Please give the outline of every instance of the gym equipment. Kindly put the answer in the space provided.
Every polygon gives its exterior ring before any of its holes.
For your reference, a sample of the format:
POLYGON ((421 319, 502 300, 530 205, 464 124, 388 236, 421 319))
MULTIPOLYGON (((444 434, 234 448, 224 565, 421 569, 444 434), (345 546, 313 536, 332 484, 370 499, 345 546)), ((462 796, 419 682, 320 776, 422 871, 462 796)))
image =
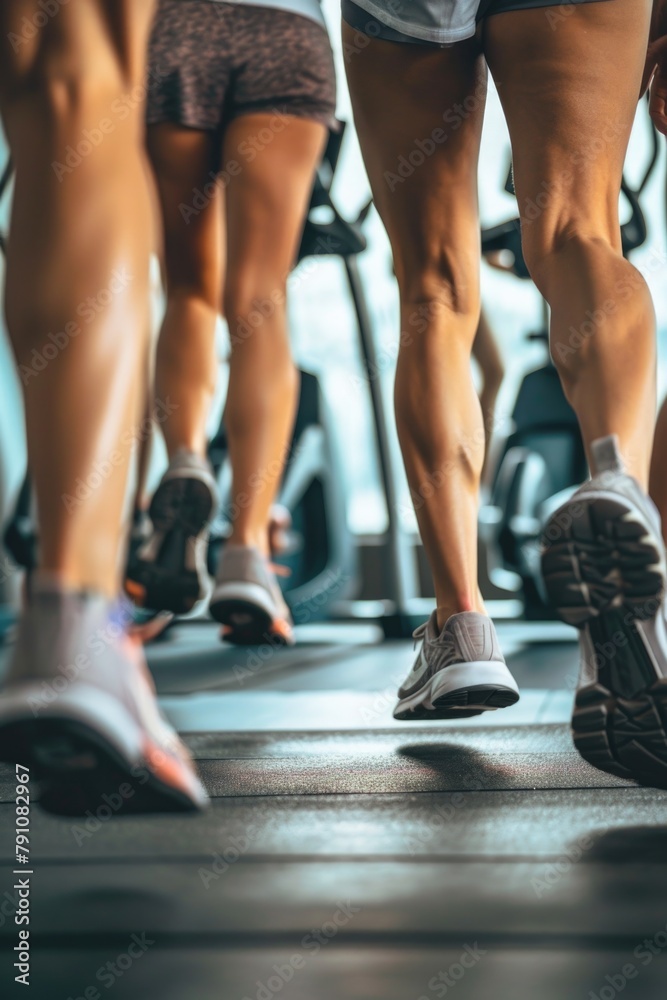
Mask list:
MULTIPOLYGON (((8 595, 2 573, 0 572, 0 644, 10 632, 15 622, 15 610, 7 599, 8 595)), ((0 176, 0 203, 9 187, 13 173, 12 162, 9 158, 0 176)), ((0 253, 5 254, 6 250, 6 235, 0 231, 0 253)), ((0 552, 0 570, 5 566, 5 554, 0 552)))
MULTIPOLYGON (((504 443, 492 482, 490 503, 481 508, 479 517, 480 563, 487 577, 481 581, 482 592, 523 592, 525 619, 545 619, 553 616, 545 594, 540 568, 540 538, 547 519, 588 476, 588 467, 576 416, 566 399, 555 367, 548 352, 548 310, 544 302, 542 329, 528 334, 527 340, 543 342, 547 350, 545 363, 524 376, 512 411, 512 430, 504 443)), ((647 226, 640 199, 659 159, 658 132, 651 126, 652 147, 648 163, 638 187, 634 188, 623 178, 622 193, 630 209, 630 216, 621 229, 623 253, 626 257, 647 240, 647 226)), ((519 278, 529 277, 522 251, 518 219, 484 231, 482 240, 484 252, 509 250, 514 257, 513 272, 519 278)), ((511 174, 506 189, 510 190, 511 174)))

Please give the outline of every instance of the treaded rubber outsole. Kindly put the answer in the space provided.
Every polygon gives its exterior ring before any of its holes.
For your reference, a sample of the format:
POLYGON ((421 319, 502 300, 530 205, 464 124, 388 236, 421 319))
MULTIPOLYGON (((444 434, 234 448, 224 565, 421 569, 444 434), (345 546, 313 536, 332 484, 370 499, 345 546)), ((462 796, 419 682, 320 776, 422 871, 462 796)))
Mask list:
POLYGON ((634 779, 642 784, 654 787, 667 788, 667 682, 659 679, 650 688, 632 699, 616 696, 599 684, 584 688, 577 693, 572 722, 574 744, 581 756, 594 767, 622 778, 634 779))
POLYGON ((420 705, 400 712, 394 711, 394 718, 400 721, 433 720, 449 720, 476 716, 482 714, 486 711, 508 707, 519 701, 519 695, 512 689, 498 686, 472 685, 436 698, 433 702, 433 709, 420 705))
POLYGON ((146 764, 131 764, 92 727, 72 719, 44 719, 18 720, 0 727, 0 760, 29 767, 32 775, 40 784, 39 804, 48 812, 63 816, 83 816, 90 812, 94 817, 99 808, 109 809, 120 798, 117 814, 122 816, 147 813, 196 811, 201 807, 181 791, 162 782, 146 764), (133 791, 124 795, 119 790, 128 784, 133 791))
POLYGON ((649 600, 663 597, 665 583, 661 552, 655 539, 647 532, 630 503, 613 497, 587 499, 583 497, 572 501, 552 517, 543 536, 542 573, 549 598, 561 620, 578 628, 607 609, 623 606, 633 612, 642 608, 649 600))
POLYGON ((257 645, 268 643, 274 646, 286 646, 291 644, 285 635, 275 629, 273 618, 260 606, 248 600, 225 598, 218 601, 211 601, 209 611, 212 617, 224 626, 223 640, 238 645, 257 645))
POLYGON ((579 498, 572 500, 573 515, 567 516, 567 506, 556 513, 547 527, 543 541, 542 569, 547 591, 560 619, 580 629, 588 627, 594 650, 610 650, 597 668, 597 683, 585 686, 577 692, 572 720, 573 743, 582 757, 597 769, 650 786, 667 787, 667 681, 659 678, 636 624, 661 614, 665 585, 664 568, 660 544, 642 522, 628 500, 612 498, 579 498))
POLYGON ((161 483, 152 500, 149 513, 155 531, 164 535, 159 551, 155 559, 150 561, 136 557, 127 574, 126 589, 133 601, 143 607, 183 614, 189 613, 208 591, 208 578, 204 578, 200 572, 185 568, 185 555, 188 541, 197 536, 205 529, 213 513, 215 500, 208 485, 200 479, 189 477, 175 477, 161 483))

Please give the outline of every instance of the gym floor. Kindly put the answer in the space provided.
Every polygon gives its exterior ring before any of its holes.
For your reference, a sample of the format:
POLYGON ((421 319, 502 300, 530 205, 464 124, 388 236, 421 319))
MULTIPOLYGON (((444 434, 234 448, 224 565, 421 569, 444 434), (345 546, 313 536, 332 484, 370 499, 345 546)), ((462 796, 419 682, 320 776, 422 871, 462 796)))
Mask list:
MULTIPOLYGON (((667 946, 667 792, 642 788, 593 770, 574 753, 567 727, 578 665, 575 635, 561 624, 500 623, 500 637, 524 694, 516 707, 459 722, 408 725, 391 720, 396 687, 412 661, 411 642, 382 643, 374 626, 304 625, 295 651, 235 649, 219 645, 214 625, 182 623, 148 652, 162 704, 196 755, 213 802, 209 811, 197 816, 126 817, 114 798, 86 823, 31 812, 32 895, 31 900, 32 983, 27 995, 40 1000, 111 997, 169 1000, 371 1000, 423 1000, 452 995, 458 1000, 610 1000, 623 990, 628 998, 664 998, 667 946)), ((14 772, 4 765, 0 773, 2 983, 11 983, 17 930, 13 922, 14 772)))

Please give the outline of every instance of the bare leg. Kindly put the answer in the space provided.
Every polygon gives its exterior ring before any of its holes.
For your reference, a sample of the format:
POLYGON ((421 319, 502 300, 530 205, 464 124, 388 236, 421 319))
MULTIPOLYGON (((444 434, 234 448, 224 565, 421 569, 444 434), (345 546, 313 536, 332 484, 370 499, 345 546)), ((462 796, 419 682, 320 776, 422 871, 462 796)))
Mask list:
POLYGON ((37 3, 6 0, 0 6, 0 107, 17 173, 8 252, 6 295, 7 324, 24 385, 29 461, 36 491, 40 526, 40 567, 73 588, 89 588, 111 595, 117 591, 124 493, 143 386, 141 376, 147 325, 147 281, 152 222, 141 150, 142 104, 125 100, 143 80, 146 42, 153 10, 152 0, 95 1, 62 7, 32 41, 13 47, 9 36, 21 37, 23 19, 38 10, 37 3), (73 166, 67 163, 68 146, 87 150, 73 166), (84 142, 85 128, 99 132, 100 143, 84 142), (102 119, 110 124, 104 134, 98 127, 102 119))
POLYGON ((577 413, 586 447, 597 438, 616 433, 627 468, 645 487, 647 483, 655 415, 655 321, 651 297, 642 275, 621 256, 618 202, 622 169, 635 112, 646 52, 651 6, 650 0, 633 3, 596 3, 577 6, 554 32, 541 9, 496 15, 486 20, 484 47, 505 110, 513 146, 515 184, 522 217, 524 252, 534 280, 551 306, 551 350, 569 400, 577 413))
POLYGON ((63 815, 88 815, 122 776, 131 795, 133 811, 190 810, 203 805, 207 798, 185 747, 160 714, 138 644, 127 637, 116 602, 127 475, 143 399, 148 315, 148 273, 153 221, 143 151, 144 59, 153 7, 151 0, 95 0, 61 7, 27 42, 22 36, 25 20, 38 24, 44 9, 32 0, 6 0, 0 7, 0 104, 17 173, 9 246, 6 307, 8 327, 24 384, 29 462, 36 487, 41 533, 40 565, 23 612, 0 698, 0 759, 39 769, 42 807, 63 815))
POLYGON ((206 423, 214 393, 217 373, 215 353, 215 328, 221 305, 223 266, 222 196, 219 185, 203 209, 183 212, 182 207, 192 209, 193 192, 210 184, 216 161, 215 140, 211 133, 161 123, 148 129, 148 149, 155 173, 164 226, 167 306, 158 343, 156 363, 156 394, 159 399, 168 400, 177 408, 162 428, 170 458, 180 448, 184 447, 204 457, 206 450, 206 423))
POLYGON ((505 371, 503 361, 485 310, 482 308, 479 322, 472 349, 473 356, 479 365, 482 378, 482 385, 479 395, 484 422, 485 438, 484 466, 482 476, 485 477, 491 437, 495 426, 495 410, 497 397, 504 377, 505 371))
MULTIPOLYGON (((456 611, 483 610, 477 584, 476 532, 479 483, 484 454, 484 431, 481 410, 472 379, 470 357, 479 317, 479 233, 476 176, 486 88, 485 66, 473 40, 444 50, 370 39, 361 57, 351 57, 347 67, 357 129, 376 204, 390 237, 401 296, 401 340, 395 386, 397 424, 407 475, 435 585, 439 626, 456 611), (470 110, 455 118, 456 128, 446 123, 445 112, 465 103, 470 110), (399 165, 411 156, 418 164, 409 177, 399 175, 399 165), (428 156, 415 145, 415 136, 430 143, 428 156)), ((351 47, 356 33, 344 23, 343 38, 351 47)))
MULTIPOLYGON (((286 280, 296 255, 315 170, 326 139, 325 127, 315 122, 294 117, 238 175, 231 178, 227 191, 228 269, 225 283, 224 310, 228 321, 232 346, 229 386, 225 415, 233 477, 233 496, 237 514, 233 524, 231 542, 255 547, 267 555, 269 512, 281 480, 297 404, 298 381, 291 355, 286 319, 286 280)), ((271 115, 244 115, 232 121, 224 136, 223 163, 237 156, 237 150, 263 128, 272 127, 271 115)))

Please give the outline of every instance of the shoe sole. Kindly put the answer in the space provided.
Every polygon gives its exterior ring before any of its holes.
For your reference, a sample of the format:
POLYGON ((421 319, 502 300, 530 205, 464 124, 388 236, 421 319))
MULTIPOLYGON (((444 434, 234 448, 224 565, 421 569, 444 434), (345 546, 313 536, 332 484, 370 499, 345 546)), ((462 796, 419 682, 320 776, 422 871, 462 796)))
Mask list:
POLYGON ((240 583, 227 583, 219 585, 214 590, 209 607, 210 615, 223 626, 222 639, 237 645, 256 645, 266 643, 276 646, 287 646, 295 644, 291 626, 282 619, 276 617, 271 609, 272 601, 269 595, 264 593, 257 585, 240 583))
POLYGON ((27 766, 40 785, 39 802, 43 809, 55 815, 74 817, 97 813, 100 808, 109 809, 111 797, 120 798, 118 814, 123 816, 150 813, 198 811, 204 804, 203 800, 198 802, 180 790, 162 781, 145 761, 130 762, 96 729, 78 720, 54 717, 41 719, 23 719, 3 725, 0 731, 0 761, 27 766))
POLYGON ((542 570, 547 592, 561 620, 580 629, 588 628, 594 650, 613 648, 613 653, 597 670, 597 682, 580 688, 576 695, 572 723, 574 745, 583 758, 599 770, 651 786, 667 787, 667 681, 660 676, 641 633, 640 623, 661 614, 666 582, 661 540, 651 531, 638 508, 621 496, 593 493, 563 506, 550 521, 543 540, 542 570))
POLYGON ((118 807, 121 812, 191 811, 206 806, 206 793, 190 762, 181 759, 171 748, 162 750, 155 737, 151 736, 128 710, 123 701, 92 684, 78 678, 57 692, 38 680, 28 681, 5 690, 0 701, 0 760, 26 765, 43 784, 41 802, 45 809, 62 815, 81 815, 105 805, 104 796, 121 795, 120 786, 130 784, 127 800, 118 807))
POLYGON ((495 678, 486 678, 480 683, 452 684, 452 677, 446 673, 453 667, 446 668, 432 676, 420 690, 407 697, 400 699, 393 713, 394 718, 401 721, 434 720, 449 720, 475 716, 485 712, 508 707, 519 701, 520 695, 505 664, 493 661, 459 665, 470 669, 472 677, 479 676, 482 671, 488 674, 496 674, 495 678))
POLYGON ((210 589, 209 577, 205 565, 199 565, 193 570, 186 566, 186 552, 188 547, 207 527, 214 512, 216 499, 210 484, 202 478, 176 475, 160 484, 151 502, 149 513, 155 533, 163 535, 156 558, 149 560, 138 557, 128 573, 124 589, 135 603, 142 607, 182 614, 192 611, 196 604, 206 598, 210 589))

